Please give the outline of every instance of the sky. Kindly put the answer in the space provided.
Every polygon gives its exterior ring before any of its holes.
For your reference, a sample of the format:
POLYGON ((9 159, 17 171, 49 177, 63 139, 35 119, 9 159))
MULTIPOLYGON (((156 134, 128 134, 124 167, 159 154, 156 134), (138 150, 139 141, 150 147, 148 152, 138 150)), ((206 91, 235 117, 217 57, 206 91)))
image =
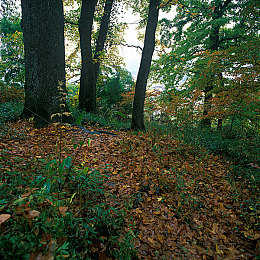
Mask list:
MULTIPOLYGON (((126 42, 128 45, 132 45, 139 46, 143 48, 143 42, 139 41, 137 38, 138 33, 137 28, 137 24, 133 24, 141 18, 137 15, 133 15, 131 9, 129 9, 124 13, 123 17, 120 17, 119 20, 120 21, 129 23, 128 28, 125 32, 124 38, 126 42)), ((131 47, 120 47, 120 55, 124 58, 125 66, 126 64, 126 69, 131 72, 132 76, 136 79, 141 59, 141 52, 135 48, 131 47)), ((166 13, 161 11, 159 13, 159 19, 165 18, 172 19, 175 15, 177 13, 173 9, 170 13, 166 13)), ((153 58, 156 58, 156 55, 154 54, 153 58)))
MULTIPOLYGON (((124 39, 128 45, 131 45, 143 47, 143 42, 139 41, 137 38, 138 33, 137 28, 138 24, 133 24, 140 19, 140 17, 132 14, 131 10, 128 10, 120 20, 120 22, 129 22, 128 27, 125 31, 124 39)), ((120 54, 124 59, 125 64, 128 71, 130 71, 133 77, 136 78, 137 76, 138 71, 141 59, 141 52, 135 48, 133 47, 119 47, 120 49, 120 54)))

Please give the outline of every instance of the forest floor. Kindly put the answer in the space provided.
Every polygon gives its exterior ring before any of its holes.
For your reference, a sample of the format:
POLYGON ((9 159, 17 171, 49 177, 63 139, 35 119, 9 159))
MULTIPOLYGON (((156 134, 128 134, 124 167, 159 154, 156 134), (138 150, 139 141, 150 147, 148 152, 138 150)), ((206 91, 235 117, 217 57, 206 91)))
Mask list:
MULTIPOLYGON (((17 171, 24 175, 34 172, 41 171, 42 159, 49 160, 62 157, 72 156, 72 161, 77 151, 74 145, 86 139, 77 156, 75 164, 84 166, 97 171, 104 175, 105 181, 104 185, 107 192, 114 194, 117 198, 117 203, 112 200, 108 201, 111 205, 127 210, 125 232, 131 231, 134 239, 133 244, 137 251, 137 256, 142 259, 256 259, 259 254, 259 242, 260 234, 257 230, 258 213, 251 204, 240 203, 246 201, 258 201, 257 188, 242 179, 235 178, 234 173, 230 169, 232 163, 218 156, 210 154, 201 148, 188 146, 180 140, 175 140, 169 135, 161 135, 151 132, 138 133, 131 131, 124 132, 107 129, 101 129, 114 132, 115 136, 106 134, 90 135, 76 127, 65 126, 61 127, 52 125, 41 129, 34 129, 32 124, 27 121, 20 121, 6 124, 7 130, 0 143, 1 156, 0 160, 2 167, 0 177, 4 183, 5 176, 12 172, 17 171)), ((104 254, 100 253, 99 259, 111 259, 104 254)), ((101 130, 97 127, 85 126, 89 130, 101 130)))

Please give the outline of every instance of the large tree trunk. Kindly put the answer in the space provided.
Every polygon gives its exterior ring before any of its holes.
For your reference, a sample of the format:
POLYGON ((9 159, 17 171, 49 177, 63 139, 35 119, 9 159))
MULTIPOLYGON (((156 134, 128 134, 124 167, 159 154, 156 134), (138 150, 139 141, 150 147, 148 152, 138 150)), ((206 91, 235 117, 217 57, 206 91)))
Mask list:
POLYGON ((95 73, 92 54, 91 41, 92 30, 95 7, 97 3, 97 0, 82 0, 81 14, 79 27, 80 39, 81 52, 82 64, 80 81, 79 102, 79 108, 88 112, 96 112, 96 89, 95 85, 96 81, 95 77, 95 73))
POLYGON ((63 4, 62 0, 21 0, 22 12, 22 25, 24 42, 25 56, 25 102, 23 115, 27 117, 35 115, 35 127, 41 127, 53 122, 72 122, 72 118, 66 103, 65 65, 64 29, 63 4))
POLYGON ((99 31, 98 38, 96 42, 96 47, 94 57, 94 63, 95 73, 96 83, 99 74, 100 60, 100 58, 104 49, 106 39, 109 26, 111 13, 113 5, 114 0, 106 0, 104 11, 101 22, 99 31))
POLYGON ((145 99, 146 87, 151 65, 152 57, 155 46, 155 34, 158 21, 160 0, 150 0, 149 10, 145 36, 144 45, 141 61, 138 73, 135 91, 133 107, 132 118, 132 123, 131 128, 137 130, 141 130, 145 129, 144 122, 144 103, 145 99))

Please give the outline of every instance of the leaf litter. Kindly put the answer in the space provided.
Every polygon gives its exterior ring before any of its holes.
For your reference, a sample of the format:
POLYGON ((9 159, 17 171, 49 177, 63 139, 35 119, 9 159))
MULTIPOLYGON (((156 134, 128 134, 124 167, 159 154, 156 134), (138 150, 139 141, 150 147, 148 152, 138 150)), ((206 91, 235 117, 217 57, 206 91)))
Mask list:
MULTIPOLYGON (((134 243, 139 259, 252 259, 259 254, 259 242, 260 234, 257 230, 259 219, 256 214, 251 214, 250 219, 244 218, 242 212, 242 203, 246 198, 258 200, 257 194, 252 193, 242 180, 231 183, 230 163, 217 156, 208 154, 204 151, 198 151, 181 141, 165 135, 157 136, 151 131, 143 133, 113 131, 115 136, 105 134, 91 135, 91 141, 85 142, 77 156, 75 163, 98 171, 106 176, 105 187, 108 192, 116 195, 120 202, 108 201, 111 205, 127 209, 126 221, 128 225, 124 231, 133 233, 134 243)), ((42 159, 48 160, 70 157, 74 158, 79 146, 86 137, 86 133, 80 130, 75 126, 52 126, 35 130, 29 121, 20 121, 8 124, 8 131, 0 143, 0 148, 2 152, 1 163, 1 183, 5 179, 4 175, 10 172, 18 171, 30 175, 41 171, 42 159)), ((38 216, 39 212, 29 208, 23 208, 29 219, 38 216)), ((7 214, 0 214, 1 225, 13 216, 7 214)), ((68 207, 60 207, 58 212, 62 215, 66 215, 68 207)), ((24 197, 29 196, 32 191, 25 189, 24 197)), ((95 131, 97 127, 85 126, 91 131, 95 131)))

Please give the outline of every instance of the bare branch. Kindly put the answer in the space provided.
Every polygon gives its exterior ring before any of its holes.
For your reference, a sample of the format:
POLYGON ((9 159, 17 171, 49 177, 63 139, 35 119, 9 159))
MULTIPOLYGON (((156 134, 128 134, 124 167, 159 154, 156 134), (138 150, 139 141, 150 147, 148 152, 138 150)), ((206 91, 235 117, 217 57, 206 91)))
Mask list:
POLYGON ((73 22, 66 19, 64 19, 64 23, 70 24, 73 25, 79 26, 79 23, 73 22))
POLYGON ((138 49, 138 50, 143 51, 143 48, 139 46, 135 45, 131 45, 124 43, 120 43, 115 45, 120 45, 126 47, 132 47, 138 49))

